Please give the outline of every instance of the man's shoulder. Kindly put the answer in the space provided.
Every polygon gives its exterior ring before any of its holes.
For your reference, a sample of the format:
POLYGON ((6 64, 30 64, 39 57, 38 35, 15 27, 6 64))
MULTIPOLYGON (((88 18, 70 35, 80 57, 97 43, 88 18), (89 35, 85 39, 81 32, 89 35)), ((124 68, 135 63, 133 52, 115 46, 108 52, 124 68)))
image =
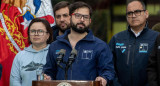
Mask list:
POLYGON ((156 38, 159 34, 160 33, 151 29, 148 29, 147 32, 144 33, 146 37, 150 38, 153 37, 151 38, 156 38))
POLYGON ((122 38, 127 37, 128 31, 129 30, 125 30, 123 31, 122 31, 118 33, 116 33, 113 37, 119 38, 124 37, 122 38))
POLYGON ((93 37, 95 37, 95 41, 101 42, 105 42, 103 40, 95 36, 93 37))
POLYGON ((50 47, 54 48, 60 46, 62 46, 62 44, 66 43, 66 39, 63 38, 59 36, 59 38, 51 43, 50 46, 50 47))
POLYGON ((54 26, 52 26, 53 31, 54 30, 58 30, 58 28, 55 24, 54 26))
POLYGON ((151 29, 150 28, 148 32, 155 34, 159 34, 160 33, 151 29))
POLYGON ((107 42, 106 42, 101 39, 97 37, 95 37, 95 43, 98 44, 106 46, 107 44, 107 42))

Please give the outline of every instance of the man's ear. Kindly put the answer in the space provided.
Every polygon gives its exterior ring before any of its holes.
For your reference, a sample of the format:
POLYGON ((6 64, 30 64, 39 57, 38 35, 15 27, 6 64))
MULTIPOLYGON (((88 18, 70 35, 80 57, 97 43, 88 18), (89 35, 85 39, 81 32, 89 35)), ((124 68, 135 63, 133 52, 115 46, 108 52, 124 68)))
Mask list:
POLYGON ((145 12, 146 18, 150 17, 149 16, 149 13, 147 9, 145 12))

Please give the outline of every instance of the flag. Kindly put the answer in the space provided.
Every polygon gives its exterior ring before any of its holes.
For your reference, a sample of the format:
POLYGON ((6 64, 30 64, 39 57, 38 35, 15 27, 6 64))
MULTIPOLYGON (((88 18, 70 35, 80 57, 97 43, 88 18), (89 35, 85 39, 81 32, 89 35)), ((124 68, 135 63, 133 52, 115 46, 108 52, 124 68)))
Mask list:
POLYGON ((2 76, 0 82, 0 86, 9 86, 9 81, 12 64, 14 58, 17 53, 22 50, 26 47, 29 46, 28 42, 27 29, 29 28, 27 28, 29 24, 32 19, 37 17, 42 18, 46 18, 44 19, 48 20, 52 27, 55 24, 53 15, 53 11, 51 3, 51 0, 1 0, 0 19, 0 63, 1 63, 3 68, 2 71, 2 76))

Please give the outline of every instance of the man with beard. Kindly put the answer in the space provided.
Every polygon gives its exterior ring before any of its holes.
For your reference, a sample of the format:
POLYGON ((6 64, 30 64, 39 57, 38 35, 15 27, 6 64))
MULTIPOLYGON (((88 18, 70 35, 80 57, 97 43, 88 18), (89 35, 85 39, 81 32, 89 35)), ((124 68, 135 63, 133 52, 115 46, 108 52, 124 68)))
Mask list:
POLYGON ((71 21, 71 29, 66 31, 63 36, 58 36, 56 41, 51 44, 48 52, 46 65, 44 67, 44 73, 46 74, 44 78, 46 80, 66 80, 64 79, 71 80, 95 80, 100 81, 102 86, 106 86, 114 77, 115 74, 112 59, 112 54, 110 50, 108 45, 103 41, 93 35, 92 31, 88 28, 91 23, 91 19, 92 11, 91 7, 87 4, 83 2, 76 2, 71 5, 70 9, 71 21), (63 49, 67 52, 66 53, 63 58, 63 60, 60 64, 56 64, 58 63, 57 58, 59 56, 59 52, 62 48, 63 49), (74 54, 75 56, 75 57, 71 66, 69 68, 68 65, 69 61, 70 63, 71 58, 74 54), (68 69, 66 74, 66 72, 62 69, 68 69), (77 53, 73 53, 74 50, 77 50, 77 53), (64 77, 67 73, 68 77, 64 77))
POLYGON ((55 19, 56 25, 52 27, 53 29, 53 38, 54 36, 53 40, 55 41, 57 36, 63 35, 66 30, 70 28, 70 22, 69 7, 70 3, 66 1, 62 1, 58 3, 53 7, 55 8, 53 8, 55 19))

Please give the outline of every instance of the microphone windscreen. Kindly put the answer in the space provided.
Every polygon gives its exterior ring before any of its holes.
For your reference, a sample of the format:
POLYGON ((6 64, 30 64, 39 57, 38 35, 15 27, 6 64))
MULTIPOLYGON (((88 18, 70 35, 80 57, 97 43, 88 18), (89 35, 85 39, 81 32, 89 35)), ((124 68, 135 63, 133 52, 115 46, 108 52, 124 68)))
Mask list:
POLYGON ((73 54, 77 55, 77 51, 78 50, 74 49, 71 51, 71 54, 73 54))
POLYGON ((66 52, 66 50, 65 49, 61 49, 59 53, 60 54, 65 54, 66 52))

